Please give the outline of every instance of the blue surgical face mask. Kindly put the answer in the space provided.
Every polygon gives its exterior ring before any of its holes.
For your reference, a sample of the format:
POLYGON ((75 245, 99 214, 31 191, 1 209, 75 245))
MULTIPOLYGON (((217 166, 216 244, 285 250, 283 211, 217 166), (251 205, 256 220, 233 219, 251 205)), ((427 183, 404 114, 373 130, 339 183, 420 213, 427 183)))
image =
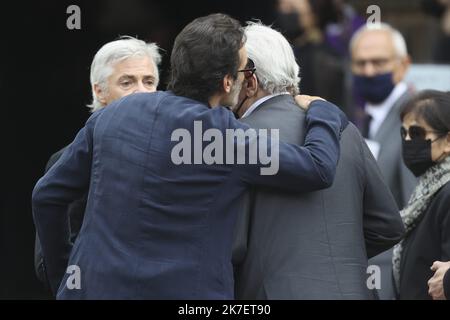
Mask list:
POLYGON ((370 103, 375 104, 379 104, 386 100, 392 92, 395 87, 393 80, 393 72, 384 74, 378 75, 371 77, 355 75, 353 77, 353 84, 357 94, 361 96, 365 100, 370 103))

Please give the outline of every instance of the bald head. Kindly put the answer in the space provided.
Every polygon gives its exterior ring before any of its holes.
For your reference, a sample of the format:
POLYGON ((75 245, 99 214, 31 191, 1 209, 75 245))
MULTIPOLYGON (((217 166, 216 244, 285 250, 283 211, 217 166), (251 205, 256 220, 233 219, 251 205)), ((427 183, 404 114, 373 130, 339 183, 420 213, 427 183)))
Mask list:
POLYGON ((376 24, 369 24, 365 25, 358 30, 354 35, 351 40, 350 45, 350 49, 352 53, 357 48, 361 41, 365 42, 369 41, 373 39, 378 41, 375 45, 380 46, 394 50, 396 55, 399 57, 404 57, 408 55, 406 43, 405 39, 399 31, 393 28, 389 25, 385 23, 380 23, 376 24))

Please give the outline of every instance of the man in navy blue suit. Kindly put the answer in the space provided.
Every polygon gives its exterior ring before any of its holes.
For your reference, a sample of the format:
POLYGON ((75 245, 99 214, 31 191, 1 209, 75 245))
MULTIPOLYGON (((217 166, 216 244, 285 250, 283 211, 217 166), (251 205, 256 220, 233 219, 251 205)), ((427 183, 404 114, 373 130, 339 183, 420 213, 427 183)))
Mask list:
POLYGON ((309 107, 306 117, 306 135, 304 147, 277 142, 277 133, 252 135, 248 126, 237 121, 228 108, 236 104, 244 78, 254 70, 246 68, 245 38, 239 22, 223 14, 215 14, 193 20, 176 38, 171 57, 171 79, 168 92, 144 93, 129 95, 94 113, 58 161, 36 184, 32 199, 33 213, 51 287, 59 299, 233 299, 233 270, 231 262, 232 235, 240 198, 250 185, 262 185, 284 189, 288 192, 307 192, 328 187, 332 184, 339 155, 339 138, 348 121, 336 106, 321 100, 309 99, 304 106, 309 107), (74 245, 70 241, 70 231, 68 226, 67 205, 87 191, 88 197, 83 224, 74 245), (264 149, 277 164, 275 172, 267 173, 267 162, 261 160, 264 149), (251 161, 257 146, 261 161, 251 161), (242 132, 249 133, 242 139, 236 138, 242 132))

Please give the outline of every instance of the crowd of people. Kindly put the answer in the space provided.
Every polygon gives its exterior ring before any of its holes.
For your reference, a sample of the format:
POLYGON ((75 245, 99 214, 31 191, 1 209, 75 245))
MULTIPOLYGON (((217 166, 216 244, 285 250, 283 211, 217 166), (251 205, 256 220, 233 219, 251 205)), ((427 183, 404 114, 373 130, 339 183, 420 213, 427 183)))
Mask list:
POLYGON ((197 18, 186 26, 176 38, 170 58, 170 79, 167 91, 158 91, 160 55, 159 46, 128 36, 105 44, 96 54, 91 64, 92 115, 72 143, 50 157, 45 173, 33 190, 32 203, 36 232, 35 266, 38 277, 58 299, 431 299, 450 299, 450 93, 431 90, 417 92, 404 81, 411 62, 405 39, 399 31, 385 23, 367 24, 341 1, 279 0, 279 29, 255 21, 243 25, 223 13, 197 18), (218 140, 212 133, 193 154, 182 154, 188 161, 181 165, 172 162, 177 130, 195 134, 199 122, 204 132, 247 132, 251 129, 268 129, 279 137, 279 144, 260 132, 216 145, 213 163, 196 162, 197 151, 206 152, 205 143, 218 140), (240 160, 231 150, 242 148, 246 159, 251 159, 253 147, 261 142, 279 159, 279 171, 273 175, 260 174, 266 163, 240 160), (346 77, 351 77, 355 95, 362 101, 362 108, 349 108, 343 85, 346 77), (378 285, 369 286, 369 265, 380 269, 378 285), (72 265, 81 270, 78 286, 73 284, 72 265), (332 2, 334 10, 322 10, 332 2))

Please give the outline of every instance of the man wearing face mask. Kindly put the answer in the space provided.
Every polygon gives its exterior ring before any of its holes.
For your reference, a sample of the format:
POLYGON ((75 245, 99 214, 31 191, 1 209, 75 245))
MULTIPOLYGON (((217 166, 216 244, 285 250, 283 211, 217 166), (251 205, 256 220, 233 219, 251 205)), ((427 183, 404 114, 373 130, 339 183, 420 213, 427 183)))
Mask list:
MULTIPOLYGON (((356 32, 353 37, 350 46, 352 61, 353 84, 356 94, 366 101, 364 108, 366 114, 362 127, 362 132, 376 158, 382 173, 400 209, 405 206, 416 184, 416 179, 404 164, 402 157, 401 137, 398 133, 401 127, 400 116, 400 108, 409 97, 411 93, 407 85, 403 80, 410 64, 410 60, 404 38, 399 32, 385 23, 366 25, 356 32)), ((394 297, 391 279, 391 251, 387 251, 371 260, 371 264, 380 266, 382 274, 380 295, 380 299, 390 299, 394 297)))

